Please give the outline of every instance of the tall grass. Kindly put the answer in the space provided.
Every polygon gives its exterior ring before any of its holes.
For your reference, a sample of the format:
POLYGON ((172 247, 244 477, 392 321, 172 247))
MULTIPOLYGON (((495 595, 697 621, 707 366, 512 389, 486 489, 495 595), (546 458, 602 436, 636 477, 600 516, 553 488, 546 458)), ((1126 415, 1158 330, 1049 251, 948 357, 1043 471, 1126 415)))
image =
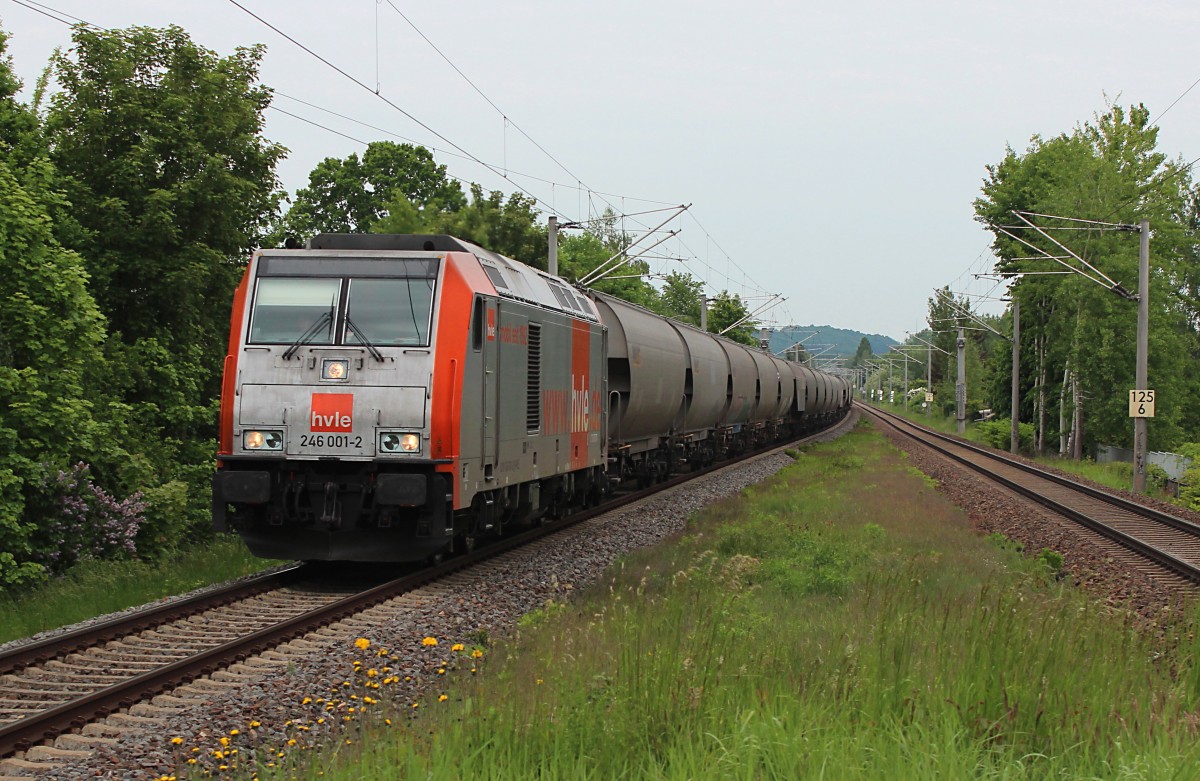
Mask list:
POLYGON ((0 642, 5 642, 123 609, 252 573, 278 563, 253 557, 238 538, 224 534, 207 546, 181 551, 163 562, 152 566, 140 561, 88 561, 75 566, 63 577, 52 580, 35 590, 15 597, 0 594, 0 642))
POLYGON ((284 770, 262 768, 261 778, 591 779, 802 778, 841 779, 1191 778, 1200 761, 1196 707, 1200 678, 1193 620, 1141 632, 1128 616, 1059 584, 1043 559, 1025 559, 978 536, 962 513, 951 507, 876 433, 863 426, 835 443, 811 448, 775 480, 704 512, 679 542, 630 557, 579 601, 531 614, 476 677, 450 682, 443 702, 435 691, 419 709, 385 700, 352 740, 311 763, 290 756, 284 770))

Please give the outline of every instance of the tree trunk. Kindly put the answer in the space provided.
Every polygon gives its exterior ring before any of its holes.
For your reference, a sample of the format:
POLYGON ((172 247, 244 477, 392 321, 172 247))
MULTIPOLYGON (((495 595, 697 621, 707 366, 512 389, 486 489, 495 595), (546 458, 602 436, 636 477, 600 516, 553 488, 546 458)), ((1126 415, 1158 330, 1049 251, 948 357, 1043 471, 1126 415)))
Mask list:
POLYGON ((1044 453, 1046 400, 1045 390, 1046 372, 1045 347, 1046 343, 1045 334, 1038 335, 1036 344, 1037 348, 1038 374, 1037 376, 1038 392, 1036 399, 1037 411, 1037 428, 1035 450, 1039 455, 1044 453))
POLYGON ((1066 395, 1071 376, 1069 364, 1064 371, 1059 400, 1059 457, 1066 457, 1068 450, 1068 426, 1066 410, 1066 395))
POLYGON ((1078 373, 1073 371, 1072 382, 1074 397, 1073 447, 1071 457, 1075 460, 1082 460, 1083 420, 1083 394, 1078 373))

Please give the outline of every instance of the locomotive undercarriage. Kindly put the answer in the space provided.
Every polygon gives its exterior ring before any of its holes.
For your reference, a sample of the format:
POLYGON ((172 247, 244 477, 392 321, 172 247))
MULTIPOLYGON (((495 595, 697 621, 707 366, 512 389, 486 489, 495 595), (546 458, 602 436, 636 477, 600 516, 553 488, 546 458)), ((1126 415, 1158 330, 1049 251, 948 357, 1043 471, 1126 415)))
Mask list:
POLYGON ((602 470, 595 468, 478 493, 467 510, 453 511, 448 476, 434 471, 432 465, 398 472, 392 464, 332 462, 230 462, 213 480, 214 528, 238 532, 256 556, 281 559, 371 561, 421 561, 454 550, 470 550, 482 539, 498 536, 508 528, 533 525, 548 517, 557 518, 600 502, 608 488, 602 470))
POLYGON ((271 558, 372 561, 421 560, 446 547, 453 533, 447 478, 428 464, 399 469, 395 465, 364 462, 260 461, 252 462, 227 462, 224 470, 215 476, 213 486, 214 528, 238 531, 254 555, 271 558))

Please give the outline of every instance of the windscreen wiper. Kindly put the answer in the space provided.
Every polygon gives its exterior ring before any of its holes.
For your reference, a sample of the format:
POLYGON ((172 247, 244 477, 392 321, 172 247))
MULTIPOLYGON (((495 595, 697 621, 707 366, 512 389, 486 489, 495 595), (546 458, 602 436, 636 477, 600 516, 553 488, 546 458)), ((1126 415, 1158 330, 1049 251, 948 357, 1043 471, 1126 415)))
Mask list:
POLYGON ((361 344, 365 346, 371 354, 377 361, 382 362, 385 360, 382 354, 371 342, 362 330, 350 317, 347 312, 346 318, 346 322, 353 331, 354 334, 361 344))
POLYGON ((322 328, 326 327, 332 322, 333 318, 332 309, 322 313, 316 321, 298 337, 298 339, 287 349, 283 355, 283 360, 289 360, 302 345, 319 333, 322 328))

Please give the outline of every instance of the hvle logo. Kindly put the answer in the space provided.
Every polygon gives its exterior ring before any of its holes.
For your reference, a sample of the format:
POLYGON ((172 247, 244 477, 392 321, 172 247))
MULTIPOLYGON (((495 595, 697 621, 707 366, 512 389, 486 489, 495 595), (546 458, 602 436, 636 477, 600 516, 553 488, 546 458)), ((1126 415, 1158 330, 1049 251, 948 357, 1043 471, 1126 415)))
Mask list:
POLYGON ((313 393, 311 397, 310 428, 311 432, 339 432, 348 433, 353 431, 353 394, 313 393))

